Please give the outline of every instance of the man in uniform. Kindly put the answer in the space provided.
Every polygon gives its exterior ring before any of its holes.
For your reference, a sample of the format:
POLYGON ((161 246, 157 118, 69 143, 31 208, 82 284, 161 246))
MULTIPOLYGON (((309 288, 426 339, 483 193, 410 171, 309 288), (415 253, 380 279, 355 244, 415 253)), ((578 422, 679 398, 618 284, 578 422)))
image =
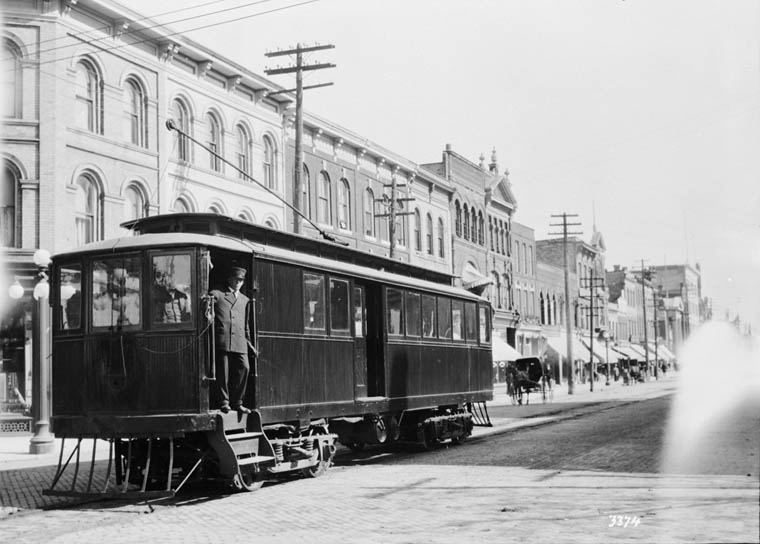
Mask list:
POLYGON ((248 320, 250 299, 241 293, 240 289, 245 279, 246 270, 239 267, 231 267, 227 276, 227 288, 223 290, 212 290, 210 294, 215 299, 215 310, 214 314, 215 330, 217 378, 218 389, 220 396, 220 410, 225 413, 229 412, 231 407, 241 413, 248 413, 252 411, 243 405, 250 367, 247 354, 249 347, 255 354, 255 350, 251 342, 248 320))

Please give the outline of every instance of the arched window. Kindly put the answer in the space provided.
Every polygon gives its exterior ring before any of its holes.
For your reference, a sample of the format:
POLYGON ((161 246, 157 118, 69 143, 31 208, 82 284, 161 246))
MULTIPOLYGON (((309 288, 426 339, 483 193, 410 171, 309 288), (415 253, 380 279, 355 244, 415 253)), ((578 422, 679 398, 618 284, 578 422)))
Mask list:
MULTIPOLYGON (((190 135, 190 114, 188 109, 182 101, 175 99, 172 105, 173 116, 179 130, 186 134, 190 135)), ((175 157, 180 161, 191 162, 191 156, 190 141, 187 137, 177 133, 176 136, 177 139, 175 157)))
POLYGON ((478 244, 482 246, 483 244, 484 246, 484 219, 482 213, 483 212, 478 212, 478 244))
POLYGON ((318 180, 317 220, 319 223, 331 225, 332 224, 331 211, 331 189, 329 177, 325 171, 321 171, 318 180))
POLYGON ((78 246, 100 239, 102 231, 100 220, 100 214, 101 196, 97 185, 94 179, 88 174, 81 174, 77 180, 76 187, 75 222, 76 242, 78 246))
POLYGON ((269 218, 265 220, 264 225, 265 226, 271 229, 277 230, 277 226, 274 221, 270 218, 269 218))
POLYGON ((147 208, 145 198, 142 191, 136 185, 130 185, 125 192, 125 217, 127 220, 143 218, 147 215, 146 210, 147 208))
POLYGON ((147 104, 144 93, 138 82, 132 79, 128 79, 126 83, 127 105, 126 117, 127 119, 126 128, 128 140, 134 145, 146 148, 148 147, 147 117, 147 104))
POLYGON ((264 154, 263 168, 264 172, 264 184, 271 189, 276 189, 275 168, 275 148, 270 136, 263 136, 264 154))
POLYGON ((2 63, 0 66, 1 75, 0 76, 0 101, 2 101, 2 109, 0 112, 1 117, 22 118, 22 113, 23 81, 21 60, 22 54, 18 46, 8 39, 3 40, 2 57, 2 63))
POLYGON ((463 237, 465 240, 469 240, 470 232, 470 218, 469 211, 466 205, 463 208, 463 214, 464 222, 462 232, 463 237))
POLYGON ((455 232, 457 237, 462 237, 462 210, 458 199, 455 203, 455 232))
POLYGON ((304 215, 310 219, 312 218, 310 196, 311 192, 310 188, 311 186, 309 170, 305 164, 303 164, 301 182, 301 210, 304 215))
POLYGON ((471 236, 470 238, 473 243, 478 243, 478 228, 477 215, 474 206, 471 210, 471 236))
POLYGON ((375 227, 374 210, 375 204, 373 191, 369 188, 367 188, 364 194, 364 231, 366 236, 375 237, 375 227))
POLYGON ((338 214, 339 228, 347 230, 351 230, 352 227, 351 222, 351 197, 349 183, 344 177, 339 183, 338 206, 338 214))
POLYGON ((427 247, 426 247, 428 255, 433 255, 434 253, 433 238, 434 240, 433 225, 433 220, 432 215, 428 212, 426 219, 426 237, 427 247))
POLYGON ((188 201, 185 198, 181 197, 175 200, 171 210, 175 213, 192 213, 192 207, 188 201))
POLYGON ((415 251, 422 251, 421 216, 419 209, 415 209, 414 216, 414 225, 415 247, 415 251))
MULTIPOLYGON (((384 217, 380 217, 380 221, 378 227, 378 235, 381 241, 390 242, 389 229, 390 219, 389 215, 384 217)), ((376 203, 375 213, 377 217, 390 212, 385 203, 389 202, 390 196, 387 189, 385 189, 382 196, 382 201, 376 203)))
POLYGON ((236 129, 237 161, 237 166, 240 171, 237 176, 241 179, 248 179, 246 175, 250 175, 251 161, 251 138, 246 128, 242 125, 237 125, 236 129))
POLYGON ((214 171, 218 172, 222 172, 222 162, 219 157, 223 152, 221 142, 221 127, 219 121, 215 115, 211 113, 206 113, 206 145, 209 149, 209 168, 214 171))
POLYGON ((517 263, 516 269, 517 273, 521 273, 522 271, 522 266, 521 253, 519 250, 519 242, 515 242, 516 247, 515 252, 517 263))
POLYGON ((76 124, 81 128, 95 133, 102 134, 102 88, 100 79, 98 73, 90 63, 85 61, 80 61, 76 67, 75 92, 76 102, 76 124))
POLYGON ((491 295, 489 298, 489 300, 495 308, 502 308, 502 302, 501 297, 499 276, 497 272, 492 272, 492 282, 490 291, 491 295))
POLYGON ((492 218, 489 215, 489 239, 490 249, 491 251, 495 251, 494 229, 492 218))
POLYGON ((219 215, 223 215, 223 211, 218 204, 211 204, 208 208, 208 213, 210 213, 219 215))
POLYGON ((529 274, 533 274, 533 247, 528 245, 527 250, 528 248, 527 261, 527 269, 528 267, 527 273, 529 274))
POLYGON ((539 318, 542 325, 547 324, 546 318, 547 314, 545 306, 545 300, 543 294, 543 292, 540 292, 539 298, 540 310, 540 314, 539 318))
POLYGON ((438 249, 439 247, 438 256, 441 258, 445 258, 445 226, 443 218, 438 218, 438 249))
POLYGON ((15 171, 6 163, 3 167, 3 175, 0 187, 0 247, 15 247, 18 241, 17 232, 17 217, 18 185, 19 177, 15 171))

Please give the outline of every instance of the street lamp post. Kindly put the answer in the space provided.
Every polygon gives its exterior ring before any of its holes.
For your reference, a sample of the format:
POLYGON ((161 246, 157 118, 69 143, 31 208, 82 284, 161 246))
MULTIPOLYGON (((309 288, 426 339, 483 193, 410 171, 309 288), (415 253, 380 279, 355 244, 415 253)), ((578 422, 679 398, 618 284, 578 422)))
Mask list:
POLYGON ((29 452, 33 454, 51 453, 55 447, 54 437, 50 432, 49 424, 50 414, 50 356, 49 306, 48 302, 49 288, 47 270, 51 260, 48 250, 38 249, 33 256, 34 263, 38 268, 38 281, 34 288, 33 295, 35 303, 34 348, 32 367, 33 382, 32 390, 33 416, 35 424, 34 435, 30 441, 29 452))

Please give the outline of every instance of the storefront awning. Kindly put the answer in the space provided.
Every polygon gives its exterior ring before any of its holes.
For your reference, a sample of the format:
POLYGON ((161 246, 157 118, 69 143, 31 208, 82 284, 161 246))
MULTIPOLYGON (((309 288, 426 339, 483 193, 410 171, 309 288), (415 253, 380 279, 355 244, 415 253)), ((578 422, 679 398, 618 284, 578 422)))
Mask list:
POLYGON ((480 294, 486 286, 492 284, 492 280, 490 277, 482 275, 471 263, 466 263, 462 271, 461 277, 463 286, 466 289, 474 292, 480 294))
POLYGON ((666 346, 658 346, 658 356, 666 360, 672 360, 676 359, 676 355, 666 346))
POLYGON ((518 351, 503 340, 496 336, 492 336, 492 361, 513 361, 523 357, 518 351))
POLYGON ((644 347, 637 344, 632 344, 627 347, 631 350, 631 351, 637 354, 640 361, 644 361, 646 358, 646 354, 645 349, 644 347))
MULTIPOLYGON (((548 347, 559 354, 563 358, 567 359, 567 339, 566 335, 561 335, 559 336, 546 338, 548 347)), ((587 360, 589 357, 589 349, 581 343, 578 339, 573 337, 572 342, 573 360, 587 360)))
MULTIPOLYGON (((599 342, 593 342, 593 352, 598 361, 604 364, 608 363, 607 362, 606 352, 604 345, 599 342)), ((585 352, 589 352, 589 340, 583 338, 582 342, 587 351, 585 352)))

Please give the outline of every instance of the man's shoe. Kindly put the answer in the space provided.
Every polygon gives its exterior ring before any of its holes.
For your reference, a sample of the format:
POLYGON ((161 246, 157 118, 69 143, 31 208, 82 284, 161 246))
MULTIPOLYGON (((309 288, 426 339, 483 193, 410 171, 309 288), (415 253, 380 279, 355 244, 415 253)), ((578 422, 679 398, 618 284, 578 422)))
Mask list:
POLYGON ((228 413, 230 411, 230 407, 229 404, 223 404, 220 408, 219 410, 224 413, 228 413))
POLYGON ((250 414, 251 412, 252 411, 248 408, 242 405, 240 405, 236 407, 237 412, 238 412, 242 414, 250 414))

